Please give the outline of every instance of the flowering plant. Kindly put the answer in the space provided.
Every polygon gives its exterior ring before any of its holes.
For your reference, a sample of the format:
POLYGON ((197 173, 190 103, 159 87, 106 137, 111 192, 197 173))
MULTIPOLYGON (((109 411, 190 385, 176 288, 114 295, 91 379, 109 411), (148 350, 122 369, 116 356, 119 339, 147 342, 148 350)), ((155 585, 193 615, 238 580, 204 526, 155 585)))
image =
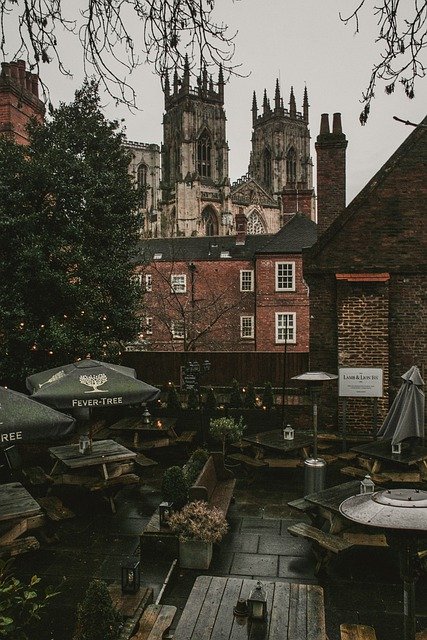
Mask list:
POLYGON ((206 542, 220 542, 228 529, 228 524, 222 511, 215 507, 209 507, 207 503, 202 501, 195 501, 187 504, 179 511, 172 514, 168 520, 171 530, 176 533, 182 542, 192 540, 196 540, 206 542))

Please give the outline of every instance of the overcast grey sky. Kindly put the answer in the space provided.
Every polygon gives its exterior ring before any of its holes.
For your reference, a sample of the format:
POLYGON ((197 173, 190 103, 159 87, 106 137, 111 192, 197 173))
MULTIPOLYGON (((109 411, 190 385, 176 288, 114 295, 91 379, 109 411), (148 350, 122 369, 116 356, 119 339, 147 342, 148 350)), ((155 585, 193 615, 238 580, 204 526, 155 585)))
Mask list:
MULTIPOLYGON (((419 122, 427 113, 427 78, 417 83, 415 100, 407 100, 399 84, 393 95, 386 97, 383 86, 378 87, 367 126, 361 127, 357 118, 361 110, 360 97, 369 79, 371 66, 378 50, 375 44, 375 18, 367 13, 362 18, 360 34, 354 35, 353 26, 345 26, 339 19, 339 10, 349 10, 356 4, 350 0, 217 0, 217 15, 234 30, 238 30, 236 41, 236 62, 242 62, 242 71, 251 74, 244 78, 232 77, 225 90, 225 106, 227 118, 227 134, 230 150, 230 178, 235 180, 247 171, 250 149, 252 92, 256 91, 259 106, 265 87, 271 99, 274 94, 275 81, 278 76, 286 106, 291 85, 296 93, 297 109, 301 108, 304 86, 307 86, 310 105, 310 128, 312 139, 312 155, 315 162, 314 142, 318 133, 321 113, 341 112, 344 131, 349 141, 347 155, 347 201, 351 200, 410 133, 411 128, 393 120, 393 115, 419 122)), ((163 97, 159 80, 147 65, 134 72, 132 83, 137 92, 140 112, 133 115, 123 107, 117 109, 111 100, 105 99, 105 112, 108 117, 125 118, 127 135, 130 140, 161 144, 162 134, 163 97)), ((73 80, 62 79, 50 64, 43 75, 50 84, 53 102, 71 100, 82 79, 75 52, 69 52, 75 76, 73 80)))

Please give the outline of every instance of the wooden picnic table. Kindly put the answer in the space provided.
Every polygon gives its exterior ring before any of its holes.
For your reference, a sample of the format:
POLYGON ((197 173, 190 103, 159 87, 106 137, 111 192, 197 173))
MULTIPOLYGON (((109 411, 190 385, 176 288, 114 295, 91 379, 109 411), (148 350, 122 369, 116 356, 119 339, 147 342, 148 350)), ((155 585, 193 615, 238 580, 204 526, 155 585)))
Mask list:
POLYGON ((300 466, 303 459, 309 457, 309 448, 313 441, 312 435, 295 433, 293 440, 284 440, 282 428, 260 433, 250 436, 246 436, 242 438, 243 442, 250 444, 255 452, 255 459, 265 461, 266 465, 271 467, 280 466, 300 466), (298 456, 293 458, 291 454, 295 454, 298 456), (271 457, 273 453, 276 457, 271 457))
POLYGON ((267 596, 267 618, 265 622, 253 622, 249 617, 238 617, 233 614, 233 610, 239 598, 247 599, 256 584, 255 580, 227 577, 199 576, 195 582, 174 634, 174 640, 254 640, 326 640, 323 589, 318 585, 277 582, 263 582, 267 596))
POLYGON ((144 421, 142 416, 129 416, 121 419, 109 427, 111 431, 125 432, 133 435, 133 447, 136 449, 147 449, 168 446, 176 441, 178 436, 175 431, 176 418, 152 418, 148 424, 144 421))
POLYGON ((402 443, 402 448, 401 453, 392 453, 391 441, 379 439, 362 445, 353 446, 351 450, 366 460, 366 468, 372 474, 384 474, 386 480, 403 482, 407 481, 421 481, 427 479, 427 446, 419 445, 409 445, 409 443, 402 443), (401 470, 401 472, 392 470, 392 465, 397 465, 401 470), (408 476, 408 472, 413 475, 408 476))
MULTIPOLYGON (((55 462, 50 474, 56 484, 82 486, 92 491, 105 490, 126 484, 139 483, 139 477, 133 473, 134 462, 137 453, 112 440, 100 440, 92 442, 92 450, 84 454, 79 453, 78 444, 73 444, 49 448, 49 452, 55 462)), ((111 494, 108 495, 112 511, 115 512, 114 500, 111 494)))
POLYGON ((14 556, 29 550, 39 548, 39 544, 35 537, 31 536, 20 537, 31 530, 42 527, 45 523, 45 517, 39 504, 23 486, 20 482, 16 482, 0 485, 0 556, 14 556))

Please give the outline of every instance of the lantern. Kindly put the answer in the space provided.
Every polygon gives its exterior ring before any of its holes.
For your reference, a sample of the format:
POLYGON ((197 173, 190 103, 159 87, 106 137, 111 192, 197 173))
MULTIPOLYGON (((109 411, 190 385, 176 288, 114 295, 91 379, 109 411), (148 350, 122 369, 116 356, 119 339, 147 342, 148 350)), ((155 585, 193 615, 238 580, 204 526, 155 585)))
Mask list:
POLYGON ((140 561, 133 558, 129 558, 126 562, 122 564, 121 569, 121 585, 122 593, 134 594, 139 590, 140 586, 140 561))
POLYGON ((165 502, 167 501, 160 503, 159 508, 159 519, 160 527, 163 527, 168 526, 168 519, 172 512, 172 508, 173 504, 172 502, 165 502))
POLYGON ((144 425, 150 425, 151 421, 151 415, 146 407, 145 409, 142 416, 142 421, 144 425))
POLYGON ((266 619, 267 615, 267 601, 266 594, 265 590, 260 581, 258 581, 255 588, 252 591, 247 601, 248 611, 249 616, 254 620, 258 620, 262 621, 266 619))
POLYGON ((401 454, 401 442, 393 444, 392 445, 392 454, 401 454))
POLYGON ((82 455, 90 453, 91 447, 91 442, 89 436, 86 434, 79 436, 78 446, 79 452, 82 455))
POLYGON ((375 485, 368 473, 360 483, 360 494, 363 494, 374 493, 375 489, 375 485))
POLYGON ((283 430, 283 436, 284 440, 293 440, 294 438, 294 429, 288 424, 283 430))

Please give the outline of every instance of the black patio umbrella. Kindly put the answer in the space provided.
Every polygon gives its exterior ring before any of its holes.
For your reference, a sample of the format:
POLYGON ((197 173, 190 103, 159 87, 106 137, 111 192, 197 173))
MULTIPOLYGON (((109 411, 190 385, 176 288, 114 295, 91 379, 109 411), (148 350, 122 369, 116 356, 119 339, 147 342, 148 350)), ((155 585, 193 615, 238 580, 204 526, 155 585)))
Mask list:
POLYGON ((55 410, 23 394, 0 386, 0 444, 5 445, 35 442, 46 440, 52 440, 66 436, 72 432, 76 421, 71 417, 55 410))
POLYGON ((123 405, 131 405, 145 403, 156 399, 160 393, 159 389, 137 379, 135 369, 89 359, 85 359, 77 362, 31 375, 26 380, 26 384, 33 398, 61 410, 86 409, 105 407, 117 407, 123 405))
POLYGON ((425 396, 423 391, 419 387, 424 383, 417 366, 412 366, 409 370, 402 375, 404 382, 397 394, 385 419, 383 424, 377 434, 381 439, 387 440, 391 440, 392 444, 396 444, 408 438, 424 438, 424 414, 425 396))

